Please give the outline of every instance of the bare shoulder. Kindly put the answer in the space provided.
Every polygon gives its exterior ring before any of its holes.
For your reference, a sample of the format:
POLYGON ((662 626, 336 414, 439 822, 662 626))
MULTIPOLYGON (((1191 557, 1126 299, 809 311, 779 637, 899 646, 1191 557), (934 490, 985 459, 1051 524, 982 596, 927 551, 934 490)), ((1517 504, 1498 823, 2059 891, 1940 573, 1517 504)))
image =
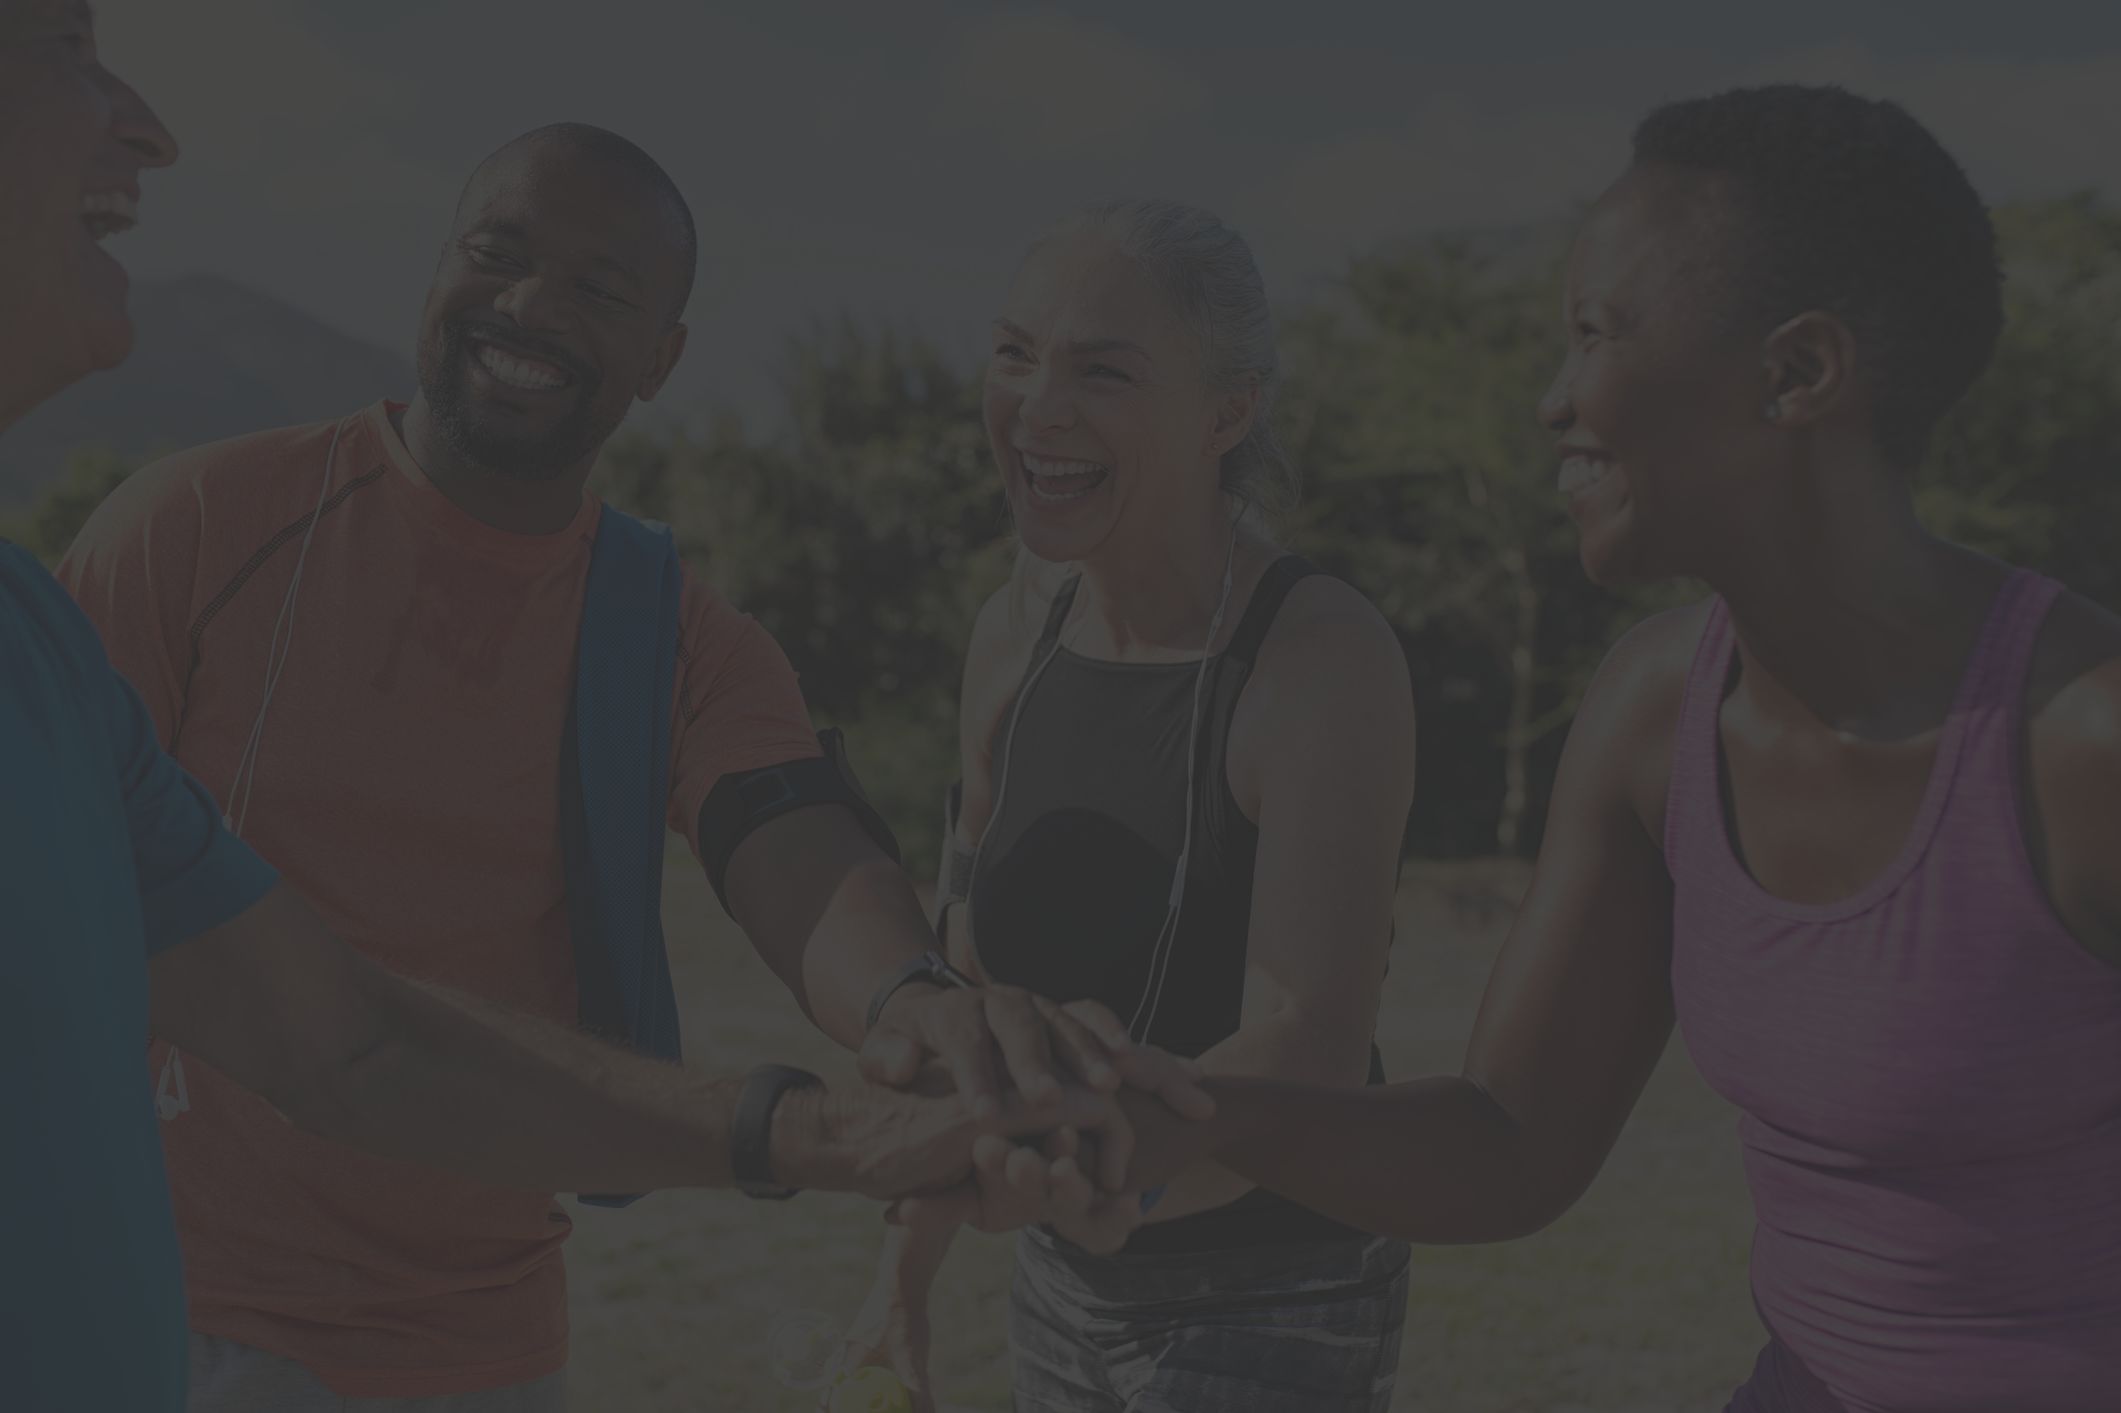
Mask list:
POLYGON ((1620 790, 1652 839, 1661 838, 1672 756, 1689 678, 1714 599, 1706 599, 1650 615, 1623 634, 1606 653, 1584 694, 1570 729, 1569 753, 1590 763, 1584 773, 1611 789, 1620 790))
POLYGON ((1397 634, 1381 612, 1351 584, 1322 575, 1312 575, 1292 585, 1266 633, 1231 722, 1225 769, 1231 794, 1246 817, 1257 823, 1277 772, 1285 779, 1329 778, 1363 782, 1404 813, 1414 787, 1416 721, 1408 661, 1397 634))
POLYGON ((2065 715, 2083 710, 2102 693, 2102 672, 2121 660, 2121 618, 2080 594, 2064 589, 2047 616, 2034 654, 2028 685, 2028 707, 2034 719, 2047 714, 2056 706, 2063 706, 2065 715))
POLYGON ((983 757, 991 745, 993 735, 1026 670, 1056 593, 1068 576, 1057 567, 1031 563, 990 595, 977 613, 968 638, 961 685, 960 714, 961 748, 969 761, 983 757))
POLYGON ((1412 719, 1412 690, 1406 655, 1397 634, 1382 612, 1354 586, 1326 575, 1310 575, 1291 587, 1260 647, 1248 695, 1279 718, 1371 704, 1404 707, 1404 715, 1412 719))
POLYGON ((2027 741, 2033 801, 2033 842, 2054 902, 2071 930, 2096 954, 2121 964, 2121 619, 2081 596, 2066 591, 2051 611, 2034 654, 2026 695, 2027 741))
POLYGON ((2065 591, 2051 611, 2035 651, 2027 686, 2026 711, 2033 751, 2069 768, 2084 771, 2111 784, 2121 780, 2121 618, 2079 595, 2065 591))

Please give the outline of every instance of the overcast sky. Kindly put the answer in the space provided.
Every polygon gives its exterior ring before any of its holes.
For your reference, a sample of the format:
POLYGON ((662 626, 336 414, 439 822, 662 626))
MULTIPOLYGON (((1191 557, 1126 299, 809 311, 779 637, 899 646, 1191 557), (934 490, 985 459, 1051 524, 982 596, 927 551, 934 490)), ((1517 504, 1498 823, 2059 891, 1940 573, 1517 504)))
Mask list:
POLYGON ((704 252, 689 354, 663 402, 688 415, 719 404, 757 415, 771 397, 770 372, 791 334, 843 308, 904 323, 972 355, 1026 240, 1077 203, 1118 192, 1180 196, 1215 207, 1251 237, 1277 299, 1294 303, 1356 251, 1427 229, 1516 223, 1562 215, 1618 170, 1632 120, 1656 101, 1764 79, 1831 80, 1904 102, 1957 153, 1992 200, 2094 187, 2121 198, 2121 4, 2084 3, 1662 3, 1156 3, 997 7, 926 0, 732 7, 640 0, 101 0, 108 61, 153 100, 186 148, 179 168, 150 177, 143 227, 123 247, 137 275, 210 271, 247 281, 374 342, 409 351, 414 318, 458 187, 481 155, 525 129, 559 119, 596 122, 633 137, 668 166, 696 208, 704 252))

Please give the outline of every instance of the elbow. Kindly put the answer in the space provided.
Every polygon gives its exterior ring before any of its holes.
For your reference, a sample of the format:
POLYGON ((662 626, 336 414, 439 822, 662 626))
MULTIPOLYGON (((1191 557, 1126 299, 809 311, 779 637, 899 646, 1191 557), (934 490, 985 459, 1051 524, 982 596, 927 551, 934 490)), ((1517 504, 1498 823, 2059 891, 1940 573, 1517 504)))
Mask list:
POLYGON ((1536 1235, 1558 1222, 1574 1205, 1585 1189, 1585 1184, 1546 1180, 1537 1172, 1513 1175, 1516 1179, 1500 1190, 1501 1199, 1488 1227, 1477 1239, 1481 1243, 1510 1242, 1536 1235))
POLYGON ((1535 1235, 1554 1225, 1575 1205, 1595 1177, 1597 1165, 1567 1151, 1513 1113, 1482 1086, 1469 1079, 1465 1081, 1467 1097, 1478 1109, 1474 1128, 1486 1130, 1478 1148, 1490 1156, 1473 1177, 1483 1196, 1449 1238, 1450 1244, 1487 1244, 1514 1241, 1535 1235))

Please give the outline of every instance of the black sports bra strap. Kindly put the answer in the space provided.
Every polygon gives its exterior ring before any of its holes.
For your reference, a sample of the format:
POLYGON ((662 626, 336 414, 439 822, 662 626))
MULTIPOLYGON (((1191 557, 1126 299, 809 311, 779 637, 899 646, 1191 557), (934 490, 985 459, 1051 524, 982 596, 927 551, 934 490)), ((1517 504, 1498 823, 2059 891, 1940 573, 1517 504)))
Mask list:
POLYGON ((1042 632, 1036 644, 1027 674, 1054 649, 1080 584, 1080 574, 1075 574, 1066 579, 1054 595, 1042 632))
POLYGON ((1288 554, 1274 561, 1263 574, 1251 597, 1244 616, 1234 633, 1225 651, 1227 657, 1247 663, 1253 662, 1283 602, 1298 581, 1320 572, 1317 567, 1299 555, 1288 554))

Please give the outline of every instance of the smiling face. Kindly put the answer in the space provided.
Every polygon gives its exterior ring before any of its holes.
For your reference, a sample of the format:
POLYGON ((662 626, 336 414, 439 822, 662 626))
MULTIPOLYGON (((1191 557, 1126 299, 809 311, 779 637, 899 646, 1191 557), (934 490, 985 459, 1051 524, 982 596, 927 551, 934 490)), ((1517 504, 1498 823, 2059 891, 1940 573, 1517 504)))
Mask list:
POLYGON ((101 66, 91 14, 79 0, 0 0, 0 248, 0 267, 10 284, 0 292, 0 318, 21 344, 3 351, 11 386, 0 391, 0 402, 16 412, 87 374, 121 362, 133 345, 125 272, 99 243, 133 226, 138 218, 141 170, 175 161, 176 142, 136 93, 101 66))
POLYGON ((984 390, 984 415, 991 448, 1021 537, 1032 554, 1050 562, 1081 562, 1116 543, 1153 542, 1158 527, 1219 500, 1219 459, 1229 439, 1218 432, 1229 403, 1209 382, 1200 340, 1145 271, 1093 228, 1061 236, 1033 252, 1021 269, 995 326, 984 390))
POLYGON ((491 470, 531 481, 559 476, 586 465, 637 400, 654 397, 679 359, 686 331, 671 320, 685 283, 687 248, 668 205, 639 178, 564 140, 532 140, 506 148, 481 168, 466 191, 424 309, 418 355, 420 387, 437 426, 458 454, 491 470))
POLYGON ((1602 195, 1577 239, 1568 262, 1565 313, 1570 329, 1570 353, 1538 411, 1557 438, 1560 489, 1580 533, 1580 560, 1592 581, 1610 587, 1694 574, 1745 529, 1767 455, 1761 344, 1724 317, 1724 263, 1730 244, 1731 207, 1704 179, 1661 169, 1635 168, 1602 195))

